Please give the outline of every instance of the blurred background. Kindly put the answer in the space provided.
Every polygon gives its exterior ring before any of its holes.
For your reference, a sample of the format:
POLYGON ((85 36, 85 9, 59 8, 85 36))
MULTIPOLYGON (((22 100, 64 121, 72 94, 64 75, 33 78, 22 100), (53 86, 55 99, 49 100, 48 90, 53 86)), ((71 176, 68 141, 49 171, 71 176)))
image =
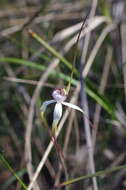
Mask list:
MULTIPOLYGON (((90 14, 91 9, 94 1, 87 0, 0 0, 0 76, 1 80, 0 87, 0 152, 27 186, 30 180, 29 160, 32 156, 32 170, 36 169, 50 141, 49 129, 44 126, 40 116, 40 106, 44 101, 52 99, 52 91, 57 87, 66 87, 71 73, 71 66, 76 55, 76 60, 75 65, 76 71, 73 76, 70 92, 67 101, 75 97, 75 104, 83 107, 82 96, 86 97, 85 101, 88 108, 87 115, 93 125, 90 126, 94 151, 94 160, 96 171, 98 171, 125 164, 126 160, 126 153, 125 149, 126 145, 126 79, 126 0, 101 0, 95 1, 94 13, 90 14), (38 35, 47 43, 68 60, 68 64, 60 60, 47 48, 32 36, 29 32, 30 29, 38 35), (82 31, 77 45, 77 35, 85 18, 86 26, 82 31), (83 85, 77 92, 77 87, 84 81, 84 92, 82 92, 83 85), (40 80, 40 88, 38 83, 40 80)), ((68 179, 74 178, 87 174, 88 157, 85 132, 82 114, 69 109, 69 113, 63 121, 63 128, 57 141, 61 151, 64 155, 65 165, 67 169, 68 179)), ((39 175, 37 182, 40 190, 46 190, 53 189, 54 184, 58 184, 66 179, 65 173, 60 160, 58 150, 54 147, 39 175)), ((126 169, 123 169, 110 174, 99 176, 97 179, 99 189, 106 190, 122 190, 126 189, 126 169)), ((18 190, 22 189, 18 181, 5 165, 1 161, 0 168, 0 190, 18 190)), ((69 186, 69 189, 83 189, 88 190, 92 189, 92 184, 91 180, 84 180, 69 186)), ((54 104, 47 108, 46 116, 49 126, 52 124, 54 104)), ((63 113, 68 109, 64 106, 63 113)), ((61 190, 66 188, 57 188, 61 190)))

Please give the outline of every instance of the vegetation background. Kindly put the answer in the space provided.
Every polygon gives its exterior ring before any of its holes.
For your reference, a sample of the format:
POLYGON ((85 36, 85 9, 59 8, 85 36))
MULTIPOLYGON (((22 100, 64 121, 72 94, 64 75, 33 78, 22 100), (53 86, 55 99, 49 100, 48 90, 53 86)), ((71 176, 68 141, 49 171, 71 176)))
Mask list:
MULTIPOLYGON (((0 0, 0 76, 1 80, 0 87, 0 153, 1 160, 0 169, 0 190, 18 190, 22 189, 20 181, 16 179, 16 173, 27 187, 37 168, 51 139, 49 133, 49 129, 46 128, 40 117, 40 106, 44 101, 52 99, 51 95, 53 90, 58 87, 66 87, 71 73, 71 69, 75 54, 76 58, 75 66, 76 70, 73 77, 70 92, 68 96, 67 101, 73 100, 76 105, 82 106, 86 114, 84 118, 80 113, 74 110, 63 107, 63 115, 60 125, 64 125, 57 140, 57 145, 52 150, 39 174, 34 189, 46 190, 53 189, 54 185, 58 184, 69 179, 87 175, 90 170, 86 132, 83 126, 90 125, 91 136, 94 158, 94 162, 96 171, 103 170, 125 164, 126 160, 126 153, 125 149, 126 145, 126 81, 126 4, 125 0, 99 0, 98 1, 85 0, 0 0), (39 37, 52 47, 65 58, 65 62, 60 58, 45 45, 38 40, 39 37), (83 21, 87 14, 86 25, 82 31, 77 45, 77 36, 83 21), (36 39, 29 32, 29 28, 38 35, 36 39), (61 162, 63 158, 67 172, 65 172, 61 162), (90 15, 91 7, 94 11, 94 14, 90 15), (96 8, 92 8, 94 1, 96 8), (10 165, 15 172, 11 172, 10 165), (81 83, 81 88, 78 87, 81 83)), ((98 189, 105 190, 122 190, 126 189, 126 168, 107 174, 103 174, 97 177, 98 189)), ((67 187, 59 187, 56 189, 68 189, 87 190, 92 189, 92 180, 82 180, 67 187)), ((46 118, 50 127, 53 119, 53 105, 48 107, 46 114, 46 118)))

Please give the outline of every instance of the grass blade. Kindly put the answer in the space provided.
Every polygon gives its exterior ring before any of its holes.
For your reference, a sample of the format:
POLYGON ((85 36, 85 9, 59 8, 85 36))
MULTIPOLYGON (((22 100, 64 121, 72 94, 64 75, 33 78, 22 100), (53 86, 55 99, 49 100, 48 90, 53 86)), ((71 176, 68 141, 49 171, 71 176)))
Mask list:
POLYGON ((31 67, 42 71, 46 69, 46 67, 40 64, 25 60, 24 59, 16 58, 12 57, 14 58, 8 57, 6 58, 0 58, 0 62, 7 62, 16 64, 20 64, 26 66, 30 66, 31 67))
MULTIPOLYGON (((6 180, 6 182, 2 185, 1 189, 4 190, 8 188, 14 181, 15 183, 16 177, 15 176, 11 176, 10 178, 6 180)), ((22 169, 21 171, 17 172, 17 174, 20 178, 21 177, 26 173, 26 169, 22 169)))
POLYGON ((76 177, 78 178, 71 179, 60 184, 55 187, 59 187, 69 185, 74 183, 79 182, 83 180, 85 180, 93 177, 97 177, 102 175, 106 175, 110 173, 115 172, 122 169, 126 168, 126 165, 120 165, 122 166, 118 166, 108 169, 96 172, 97 173, 86 175, 87 176, 76 177))
MULTIPOLYGON (((34 38, 42 45, 53 55, 59 59, 61 61, 70 69, 72 69, 72 64, 68 61, 61 55, 59 54, 61 53, 59 53, 51 46, 43 39, 37 34, 31 30, 29 30, 29 32, 33 38, 34 38)), ((77 73, 77 71, 78 70, 74 69, 74 72, 77 73)))
POLYGON ((0 160, 3 165, 12 173, 19 182, 22 187, 24 190, 28 190, 28 188, 27 187, 17 174, 13 169, 8 162, 0 152, 0 160))

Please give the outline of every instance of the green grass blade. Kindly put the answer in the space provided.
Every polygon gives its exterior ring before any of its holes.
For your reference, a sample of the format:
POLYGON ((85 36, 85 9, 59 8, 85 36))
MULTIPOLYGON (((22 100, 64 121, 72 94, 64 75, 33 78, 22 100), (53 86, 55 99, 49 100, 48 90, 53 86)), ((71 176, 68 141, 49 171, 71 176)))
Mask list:
POLYGON ((0 160, 3 165, 12 173, 19 182, 22 187, 24 190, 28 190, 28 188, 27 187, 17 174, 13 169, 8 162, 0 152, 0 160))
POLYGON ((103 107, 111 116, 112 114, 113 119, 116 119, 115 113, 116 109, 112 103, 110 103, 110 101, 104 96, 98 93, 96 89, 94 88, 95 84, 94 86, 93 84, 89 79, 87 80, 86 81, 86 90, 89 96, 93 98, 95 100, 96 100, 97 103, 101 105, 101 107, 103 107))
MULTIPOLYGON (((49 51, 52 55, 56 57, 62 62, 70 69, 72 69, 72 64, 68 61, 62 56, 59 54, 61 53, 59 53, 51 46, 43 39, 41 38, 43 37, 41 37, 37 34, 34 32, 30 30, 29 31, 29 32, 34 39, 35 39, 49 51)), ((74 69, 74 72, 77 73, 77 71, 78 70, 74 69)))
MULTIPOLYGON (((8 188, 11 184, 15 182, 16 178, 15 176, 11 176, 10 178, 6 180, 6 181, 1 187, 2 190, 4 190, 8 188)), ((21 171, 17 172, 16 172, 19 177, 21 177, 26 173, 26 169, 22 169, 21 171)))
POLYGON ((126 168, 126 165, 120 165, 122 166, 118 166, 108 169, 96 172, 97 173, 87 175, 85 176, 78 177, 73 179, 71 179, 60 184, 55 187, 59 187, 69 185, 74 183, 79 182, 82 180, 85 180, 93 177, 97 177, 102 175, 106 175, 110 173, 115 172, 122 169, 126 168))
POLYGON ((20 64, 26 66, 30 66, 31 67, 42 71, 46 69, 46 67, 40 64, 35 63, 33 62, 18 58, 14 58, 8 57, 6 58, 0 58, 0 62, 7 62, 16 64, 20 64))

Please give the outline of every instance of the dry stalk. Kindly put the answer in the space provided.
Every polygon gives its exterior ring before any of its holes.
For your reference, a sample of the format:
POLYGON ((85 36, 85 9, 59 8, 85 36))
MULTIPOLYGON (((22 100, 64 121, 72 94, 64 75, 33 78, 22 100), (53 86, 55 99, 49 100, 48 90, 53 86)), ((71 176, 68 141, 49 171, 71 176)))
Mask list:
MULTIPOLYGON (((70 138, 70 136, 73 125, 72 126, 75 115, 75 111, 72 111, 71 115, 69 119, 68 126, 66 132, 65 141, 64 139, 64 143, 63 154, 65 159, 67 155, 66 156, 67 152, 68 145, 70 138)), ((54 185, 54 186, 58 185, 60 180, 61 174, 63 168, 62 165, 61 165, 58 172, 57 173, 56 179, 54 185)))
POLYGON ((103 42, 106 37, 111 31, 115 29, 116 25, 111 23, 112 24, 107 25, 103 30, 100 36, 96 42, 93 49, 92 50, 90 54, 90 57, 88 59, 83 72, 83 76, 86 77, 88 74, 95 58, 97 53, 101 46, 103 42))
MULTIPOLYGON (((112 49, 108 47, 107 52, 106 58, 104 66, 103 71, 101 78, 101 80, 99 88, 99 92, 100 94, 104 94, 105 89, 107 82, 107 81, 109 74, 111 64, 112 60, 112 49)), ((98 104, 96 104, 94 117, 94 121, 93 123, 95 127, 92 132, 93 146, 94 147, 95 147, 96 137, 97 132, 98 128, 99 120, 100 120, 101 106, 98 104)))
POLYGON ((126 36, 124 35, 126 30, 126 23, 122 23, 121 26, 121 36, 122 48, 122 52, 123 66, 123 73, 124 87, 125 99, 126 101, 126 36))
MULTIPOLYGON (((89 113, 88 102, 87 95, 85 89, 85 85, 83 79, 83 68, 86 62, 86 58, 88 50, 88 47, 90 42, 91 32, 89 32, 86 36, 84 42, 84 44, 82 52, 80 68, 80 75, 81 91, 80 89, 81 101, 82 109, 83 109, 86 115, 86 117, 85 118, 83 114, 83 116, 84 132, 85 130, 86 141, 88 149, 89 165, 88 164, 89 170, 92 174, 95 173, 95 165, 93 155, 93 148, 92 144, 91 133, 89 119, 89 113)), ((97 5, 97 0, 93 0, 92 5, 92 6, 89 17, 91 19, 93 17, 94 17, 97 5)), ((94 177, 92 178, 93 188, 94 190, 98 190, 97 180, 96 177, 94 177)))

